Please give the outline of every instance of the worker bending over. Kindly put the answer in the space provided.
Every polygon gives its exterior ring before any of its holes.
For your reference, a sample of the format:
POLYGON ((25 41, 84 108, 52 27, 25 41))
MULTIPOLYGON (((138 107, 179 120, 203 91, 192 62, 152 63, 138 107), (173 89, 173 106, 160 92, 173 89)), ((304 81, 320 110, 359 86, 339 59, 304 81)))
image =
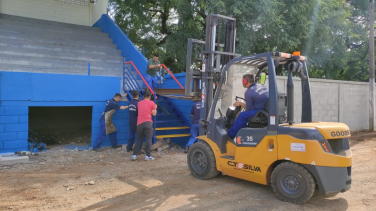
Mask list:
POLYGON ((240 106, 246 110, 241 112, 238 116, 232 128, 228 129, 228 135, 232 138, 234 138, 240 129, 246 126, 249 118, 254 116, 259 110, 264 110, 266 103, 269 98, 269 93, 267 89, 263 85, 255 83, 255 79, 253 74, 247 74, 243 76, 242 84, 243 82, 243 87, 247 89, 244 96, 246 103, 241 102, 237 100, 232 106, 240 106))
POLYGON ((126 94, 124 96, 120 95, 122 94, 116 93, 113 99, 107 101, 106 107, 100 119, 100 131, 98 136, 94 144, 93 149, 94 150, 95 150, 100 147, 101 143, 103 142, 106 135, 110 135, 110 137, 112 148, 116 148, 117 146, 117 131, 112 121, 112 117, 116 110, 122 110, 126 109, 130 106, 120 106, 119 102, 126 94))
POLYGON ((143 142, 144 137, 146 137, 146 142, 145 151, 146 153, 145 160, 155 160, 155 158, 151 156, 151 147, 154 129, 153 131, 153 125, 152 116, 156 116, 157 112, 155 103, 154 102, 150 100, 151 96, 151 93, 149 91, 145 91, 144 96, 144 100, 143 100, 138 103, 138 107, 137 130, 137 138, 135 146, 133 150, 133 154, 131 158, 132 161, 136 160, 138 154, 141 148, 142 140, 143 142))

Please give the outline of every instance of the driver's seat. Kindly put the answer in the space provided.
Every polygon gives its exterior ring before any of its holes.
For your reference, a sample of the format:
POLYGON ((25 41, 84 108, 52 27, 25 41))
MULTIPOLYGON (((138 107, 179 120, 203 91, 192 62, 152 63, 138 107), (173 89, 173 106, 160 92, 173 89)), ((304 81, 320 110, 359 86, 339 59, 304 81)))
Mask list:
MULTIPOLYGON (((263 110, 258 111, 253 117, 248 118, 248 126, 252 128, 258 128, 267 127, 269 118, 269 99, 268 99, 263 110)), ((279 124, 286 122, 287 118, 287 96, 286 94, 281 92, 282 93, 278 93, 278 102, 279 116, 277 120, 279 124)))
POLYGON ((264 110, 261 110, 256 113, 253 117, 248 118, 248 126, 252 128, 260 128, 265 127, 268 125, 269 113, 269 99, 268 99, 265 105, 265 106, 264 110))

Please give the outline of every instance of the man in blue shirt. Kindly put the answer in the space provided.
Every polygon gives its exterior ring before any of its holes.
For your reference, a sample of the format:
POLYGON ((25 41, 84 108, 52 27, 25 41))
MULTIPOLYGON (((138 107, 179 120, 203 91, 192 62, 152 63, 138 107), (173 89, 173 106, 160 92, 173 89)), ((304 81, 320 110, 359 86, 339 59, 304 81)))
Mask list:
POLYGON ((129 138, 127 148, 127 152, 129 152, 133 150, 134 141, 135 139, 135 135, 137 131, 137 125, 138 109, 139 97, 139 93, 137 90, 133 90, 131 94, 133 98, 133 99, 129 104, 129 138))
POLYGON ((112 117, 116 110, 122 110, 126 109, 130 106, 120 106, 119 103, 123 96, 121 94, 117 93, 116 93, 113 99, 107 101, 106 107, 100 119, 100 131, 98 136, 94 144, 93 149, 93 150, 97 150, 100 146, 102 142, 103 142, 106 135, 110 135, 111 144, 113 148, 117 148, 117 131, 112 121, 112 117))
POLYGON ((197 138, 196 138, 199 134, 199 124, 200 116, 201 102, 198 97, 194 97, 193 99, 194 103, 191 109, 191 125, 190 134, 191 136, 184 150, 185 154, 186 153, 188 152, 191 145, 196 142, 197 138))
POLYGON ((247 89, 244 97, 246 101, 245 105, 243 102, 238 101, 233 104, 233 106, 240 106, 246 110, 241 112, 238 116, 232 128, 228 129, 228 135, 233 138, 234 138, 240 129, 246 126, 249 118, 254 116, 259 110, 264 110, 266 103, 269 98, 269 93, 267 89, 263 85, 254 83, 254 74, 247 74, 243 76, 243 84, 244 88, 248 88, 247 89))

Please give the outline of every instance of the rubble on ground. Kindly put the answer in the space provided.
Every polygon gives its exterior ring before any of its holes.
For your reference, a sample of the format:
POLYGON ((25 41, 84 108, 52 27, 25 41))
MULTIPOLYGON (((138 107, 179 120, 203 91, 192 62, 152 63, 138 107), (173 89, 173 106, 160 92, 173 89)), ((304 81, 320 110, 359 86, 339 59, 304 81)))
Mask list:
MULTIPOLYGON (((72 163, 76 163, 79 165, 90 165, 99 163, 102 165, 114 165, 113 158, 125 157, 130 159, 132 152, 126 152, 126 145, 124 145, 120 148, 113 149, 109 146, 102 147, 95 151, 87 147, 87 144, 78 144, 74 146, 67 144, 69 145, 52 145, 52 147, 45 151, 41 151, 37 154, 25 155, 30 157, 30 162, 26 164, 0 165, 0 172, 15 167, 19 167, 23 170, 29 170, 46 169, 51 167, 51 165, 60 165, 62 169, 67 169, 67 166, 72 163), (77 147, 80 150, 76 150, 77 147)), ((152 157, 161 158, 170 153, 183 153, 183 148, 167 139, 165 140, 159 138, 156 143, 152 145, 152 157)), ((145 142, 142 148, 140 154, 145 154, 144 150, 145 148, 145 142)))
POLYGON ((73 144, 86 143, 90 143, 91 141, 91 128, 81 128, 74 131, 65 132, 47 131, 35 131, 29 130, 29 137, 33 139, 37 143, 41 142, 47 144, 73 144))

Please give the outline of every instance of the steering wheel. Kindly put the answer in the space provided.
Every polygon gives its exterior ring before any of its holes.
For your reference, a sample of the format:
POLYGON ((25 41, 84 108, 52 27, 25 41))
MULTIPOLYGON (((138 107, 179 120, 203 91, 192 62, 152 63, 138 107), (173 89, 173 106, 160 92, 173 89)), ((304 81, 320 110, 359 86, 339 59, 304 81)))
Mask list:
POLYGON ((244 98, 237 96, 235 98, 236 101, 240 101, 237 99, 240 99, 244 101, 245 103, 246 100, 244 98))

